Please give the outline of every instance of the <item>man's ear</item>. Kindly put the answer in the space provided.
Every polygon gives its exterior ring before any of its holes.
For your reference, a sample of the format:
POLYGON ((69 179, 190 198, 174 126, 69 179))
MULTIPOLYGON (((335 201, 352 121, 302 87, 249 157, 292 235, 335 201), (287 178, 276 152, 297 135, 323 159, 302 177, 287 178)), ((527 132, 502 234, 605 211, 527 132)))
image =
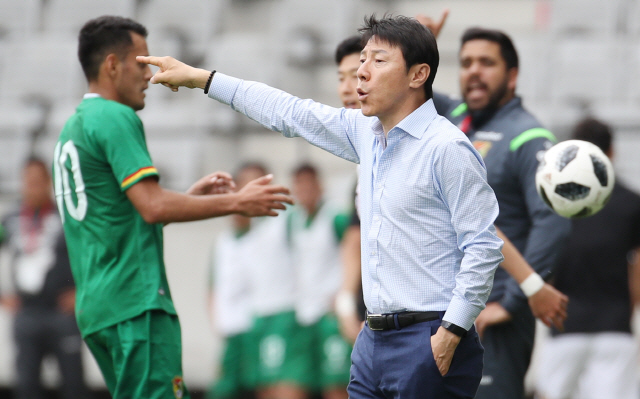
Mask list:
POLYGON ((425 84, 430 74, 430 66, 425 63, 421 64, 417 64, 412 66, 409 71, 410 85, 411 88, 418 88, 425 84))
POLYGON ((117 74, 120 66, 120 61, 116 54, 110 52, 105 59, 101 67, 108 77, 114 78, 117 74))
POLYGON ((507 71, 507 77, 508 79, 507 86, 510 91, 515 92, 517 83, 518 73, 519 71, 517 67, 513 67, 507 71))

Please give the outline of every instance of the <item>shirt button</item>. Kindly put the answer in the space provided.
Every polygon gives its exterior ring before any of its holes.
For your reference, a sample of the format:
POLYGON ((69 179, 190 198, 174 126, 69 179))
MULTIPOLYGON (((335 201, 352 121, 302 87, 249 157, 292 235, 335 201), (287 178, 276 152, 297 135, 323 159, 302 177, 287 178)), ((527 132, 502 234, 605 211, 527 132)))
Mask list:
POLYGON ((163 288, 160 288, 158 291, 159 294, 161 295, 165 295, 165 292, 163 288))
POLYGON ((373 220, 374 218, 374 221, 378 222, 377 221, 379 220, 379 216, 375 215, 377 216, 374 216, 373 220))

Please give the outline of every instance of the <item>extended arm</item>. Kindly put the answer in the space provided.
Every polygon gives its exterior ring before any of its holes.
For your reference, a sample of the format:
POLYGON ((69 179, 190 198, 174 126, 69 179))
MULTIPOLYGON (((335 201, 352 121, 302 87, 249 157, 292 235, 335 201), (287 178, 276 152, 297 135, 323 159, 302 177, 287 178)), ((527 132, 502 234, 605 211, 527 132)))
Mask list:
MULTIPOLYGON (((370 119, 366 117, 358 110, 339 109, 327 106, 311 100, 304 100, 282 91, 257 82, 244 81, 216 72, 208 92, 209 97, 228 105, 233 109, 245 115, 268 129, 282 133, 286 137, 302 137, 310 143, 349 161, 358 163, 359 129, 370 126, 370 119)), ((146 57, 138 56, 137 61, 157 66, 161 69, 152 77, 151 82, 175 88, 182 86, 192 88, 204 88, 210 75, 208 71, 194 68, 170 57, 146 57)))
POLYGON ((149 223, 163 223, 191 221, 237 213, 247 216, 278 216, 274 209, 285 209, 284 203, 293 204, 292 199, 287 195, 289 191, 285 187, 269 185, 273 177, 269 175, 255 180, 246 185, 243 189, 235 193, 196 196, 179 193, 164 189, 152 178, 146 178, 134 185, 126 191, 128 197, 145 221, 149 223))
MULTIPOLYGON (((535 317, 539 318, 544 323, 548 326, 554 325, 557 329, 562 329, 563 322, 567 316, 566 309, 568 301, 568 297, 547 283, 545 283, 539 290, 528 297, 529 304, 535 317)), ((525 280, 535 274, 534 270, 526 261, 517 249, 505 235, 497 228, 497 235, 505 242, 502 251, 504 259, 500 266, 510 274, 515 279, 518 284, 522 284, 525 280)))

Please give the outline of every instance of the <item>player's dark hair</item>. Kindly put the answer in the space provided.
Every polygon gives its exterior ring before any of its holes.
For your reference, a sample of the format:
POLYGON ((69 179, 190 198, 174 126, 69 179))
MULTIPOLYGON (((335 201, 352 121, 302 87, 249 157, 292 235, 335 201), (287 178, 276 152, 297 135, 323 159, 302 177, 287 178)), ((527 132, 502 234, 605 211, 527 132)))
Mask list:
POLYGON ((146 38, 148 33, 146 28, 139 23, 128 18, 116 16, 102 16, 89 21, 80 29, 79 38, 78 55, 84 74, 88 81, 92 81, 97 79, 100 66, 108 54, 115 53, 121 60, 125 59, 133 43, 131 36, 131 32, 138 34, 146 38))
POLYGON ((360 54, 363 49, 362 39, 361 36, 355 35, 344 40, 337 46, 335 54, 335 61, 338 66, 345 57, 354 54, 360 54))
POLYGON ((293 172, 293 176, 297 176, 301 174, 308 174, 312 175, 316 178, 318 176, 318 172, 317 168, 313 165, 309 163, 302 163, 295 168, 293 172))
POLYGON ((358 30, 362 35, 362 43, 367 43, 370 39, 374 37, 378 40, 385 42, 392 46, 397 47, 401 50, 406 66, 407 72, 413 65, 426 63, 430 68, 430 73, 424 85, 424 88, 427 100, 433 97, 433 91, 432 86, 435 78, 439 63, 439 54, 436 39, 432 32, 415 19, 403 16, 385 16, 378 20, 374 14, 368 17, 365 17, 364 26, 358 30))
POLYGON ((466 30, 463 34, 461 40, 461 48, 467 42, 473 40, 485 40, 499 44, 501 55, 505 62, 507 69, 508 70, 519 67, 519 61, 517 52, 513 43, 510 37, 502 31, 482 28, 478 27, 473 27, 466 30))
POLYGON ((612 129, 606 124, 592 117, 587 117, 576 124, 576 125, 573 129, 571 136, 574 139, 586 141, 595 144, 605 153, 611 150, 613 135, 612 129))
POLYGON ((267 167, 263 164, 259 162, 255 161, 250 161, 242 164, 237 168, 234 174, 234 179, 237 179, 239 175, 243 172, 247 170, 256 170, 262 175, 266 175, 269 173, 267 167))

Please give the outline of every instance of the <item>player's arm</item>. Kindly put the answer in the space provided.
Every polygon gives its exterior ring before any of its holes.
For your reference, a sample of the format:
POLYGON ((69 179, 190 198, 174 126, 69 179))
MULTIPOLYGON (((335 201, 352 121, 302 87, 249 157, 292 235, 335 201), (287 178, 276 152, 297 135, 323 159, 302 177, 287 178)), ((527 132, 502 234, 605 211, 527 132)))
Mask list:
POLYGON ((293 204, 292 198, 288 196, 289 190, 282 186, 270 185, 273 176, 267 175, 252 181, 236 193, 194 196, 163 189, 154 177, 144 178, 126 190, 126 194, 136 209, 147 223, 161 223, 180 222, 197 220, 237 213, 247 216, 277 216, 276 209, 285 210, 285 203, 293 204))
POLYGON ((500 266, 511 275, 520 286, 523 291, 528 298, 528 301, 534 315, 549 327, 554 326, 561 331, 563 323, 567 316, 566 308, 568 303, 568 297, 543 280, 527 262, 517 249, 504 234, 500 230, 496 228, 498 236, 505 242, 502 251, 504 259, 500 266))
MULTIPOLYGON (((20 307, 20 300, 17 294, 13 291, 5 292, 0 291, 0 306, 4 307, 7 311, 13 314, 17 312, 20 307)), ((10 231, 7 227, 9 217, 5 217, 0 224, 0 250, 4 250, 8 241, 10 240, 10 231)), ((3 268, 9 266, 7 261, 7 264, 0 264, 3 268)), ((2 268, 0 271, 4 271, 2 268)))
MULTIPOLYGON (((546 279, 551 275, 559 257, 562 247, 570 232, 571 224, 569 220, 561 217, 552 211, 542 200, 536 191, 535 176, 539 162, 536 155, 553 144, 545 135, 553 135, 544 129, 536 129, 543 137, 534 137, 514 147, 510 154, 512 158, 510 163, 520 184, 520 188, 524 196, 526 207, 531 225, 524 250, 522 254, 528 263, 542 278, 546 279)), ((526 297, 520 288, 517 281, 507 281, 505 294, 499 303, 511 314, 515 314, 520 308, 528 306, 526 297)))
POLYGON ((629 267, 629 282, 631 298, 633 307, 637 310, 640 309, 640 246, 633 251, 632 258, 629 267))
POLYGON ((361 243, 359 218, 356 223, 357 214, 354 209, 352 221, 345 231, 341 244, 342 266, 342 282, 340 290, 336 296, 335 307, 341 333, 347 339, 353 343, 362 327, 362 323, 358 317, 357 312, 357 301, 361 278, 361 243))

